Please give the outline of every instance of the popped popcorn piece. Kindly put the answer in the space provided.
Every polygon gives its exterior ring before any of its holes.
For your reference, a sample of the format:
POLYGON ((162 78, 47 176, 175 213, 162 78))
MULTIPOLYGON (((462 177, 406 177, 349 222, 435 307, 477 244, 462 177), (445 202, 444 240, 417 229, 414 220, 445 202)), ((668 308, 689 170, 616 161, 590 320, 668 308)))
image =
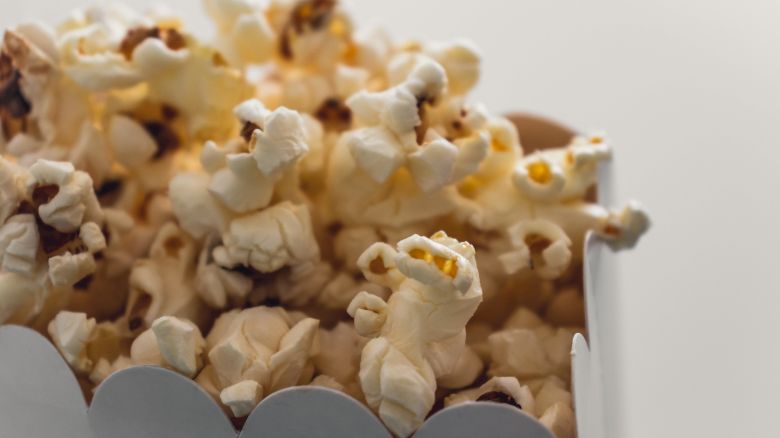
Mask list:
POLYGON ((543 322, 536 314, 525 308, 518 308, 504 324, 503 330, 492 333, 488 338, 491 354, 491 363, 488 373, 494 376, 514 376, 523 381, 555 375, 568 382, 570 378, 570 355, 572 338, 576 332, 584 333, 584 329, 561 327, 555 328, 543 322))
POLYGON ((110 361, 104 358, 99 359, 93 368, 89 376, 89 379, 93 384, 98 385, 101 383, 112 374, 118 371, 134 366, 132 359, 126 356, 120 356, 115 359, 116 360, 110 361))
POLYGON ((249 146, 259 169, 267 176, 271 176, 288 167, 299 159, 308 151, 308 147, 304 141, 305 136, 302 117, 296 112, 282 107, 270 113, 261 124, 252 133, 249 146))
POLYGON ((195 238, 201 238, 214 231, 220 233, 226 229, 231 216, 225 207, 208 190, 208 175, 190 172, 177 174, 171 181, 169 191, 173 211, 182 228, 195 238))
POLYGON ((319 322, 311 318, 306 318, 294 323, 290 315, 281 308, 270 308, 261 306, 240 311, 236 310, 221 314, 207 337, 208 359, 209 364, 197 379, 213 389, 217 397, 234 410, 235 415, 246 415, 262 397, 283 388, 298 384, 305 384, 311 381, 313 368, 308 364, 317 350, 316 338, 319 322), (233 386, 246 381, 256 383, 233 386))
POLYGON ((451 395, 446 398, 444 403, 447 407, 471 401, 485 401, 509 404, 525 411, 531 415, 535 415, 537 402, 528 386, 522 385, 517 378, 511 377, 493 377, 481 386, 477 388, 465 390, 451 395))
POLYGON ((219 52, 201 43, 180 29, 180 25, 169 17, 144 16, 114 7, 92 9, 82 19, 67 24, 60 38, 60 55, 65 73, 79 85, 94 92, 125 89, 141 84, 147 86, 150 100, 167 103, 185 116, 187 131, 196 138, 203 139, 210 137, 223 138, 230 134, 231 108, 251 95, 251 91, 239 72, 228 66, 219 52))
POLYGON ((14 272, 24 275, 32 276, 36 268, 38 248, 40 238, 35 221, 35 216, 28 214, 20 214, 12 217, 5 222, 0 229, 0 266, 3 271, 14 272))
POLYGON ((346 101, 360 125, 368 126, 351 133, 346 142, 358 166, 379 183, 383 183, 408 160, 409 170, 422 190, 429 192, 448 183, 458 151, 457 147, 426 128, 424 117, 425 104, 436 100, 443 92, 446 82, 444 70, 435 62, 421 63, 410 74, 406 81, 397 87, 380 93, 358 93, 346 101))
POLYGON ((471 41, 465 40, 458 40, 447 43, 430 44, 425 51, 444 67, 447 74, 449 92, 457 95, 461 95, 467 93, 475 86, 479 79, 481 58, 479 51, 471 41))
POLYGON ((441 388, 454 389, 463 388, 474 383, 483 371, 484 366, 482 361, 474 350, 466 346, 456 363, 452 371, 446 375, 442 376, 437 379, 437 386, 441 388))
POLYGON ((77 371, 82 372, 89 372, 93 365, 91 360, 87 355, 87 345, 90 341, 97 322, 92 318, 88 318, 84 313, 63 312, 58 313, 48 326, 48 332, 54 344, 64 357, 67 363, 77 371))
POLYGON ((155 320, 149 328, 136 338, 131 347, 130 357, 136 364, 155 365, 170 368, 190 378, 194 377, 202 367, 203 363, 202 354, 205 347, 205 342, 198 327, 190 321, 170 316, 164 316, 155 320))
POLYGON ((541 388, 536 395, 536 413, 537 417, 542 417, 548 409, 557 404, 560 403, 566 406, 572 406, 572 396, 570 392, 565 389, 565 383, 554 377, 552 377, 545 380, 541 388))
POLYGON ((585 327, 585 306, 583 294, 578 288, 570 287, 558 292, 549 304, 545 312, 545 319, 555 326, 581 327, 585 327))
MULTIPOLYGON (((319 337, 319 350, 313 361, 317 372, 321 373, 320 377, 326 377, 334 380, 343 387, 355 385, 360 367, 360 358, 362 349, 365 343, 365 339, 360 337, 353 326, 345 322, 339 322, 335 327, 329 330, 320 328, 319 337)), ((324 385, 331 387, 333 385, 324 385)))
POLYGON ((562 229, 550 221, 538 220, 520 221, 507 230, 513 247, 512 251, 502 254, 499 258, 508 274, 512 274, 524 268, 534 270, 542 279, 553 279, 559 277, 568 269, 572 256, 570 249, 571 241, 562 229))
POLYGON ((48 190, 53 193, 46 203, 41 203, 37 211, 44 223, 63 233, 77 231, 82 222, 102 222, 103 218, 101 209, 94 192, 91 178, 84 172, 75 171, 72 164, 65 162, 56 162, 45 160, 39 160, 29 168, 30 176, 27 182, 28 190, 32 193, 35 189, 48 190))
POLYGON ((253 280, 239 273, 225 269, 216 264, 211 257, 212 245, 208 244, 203 247, 199 257, 196 275, 196 289, 201 298, 212 308, 223 309, 229 304, 240 303, 248 296, 253 287, 253 280))
POLYGON ((296 64, 305 65, 310 65, 323 70, 328 70, 350 50, 349 39, 352 32, 351 20, 342 9, 338 1, 332 0, 305 0, 296 2, 274 1, 270 4, 269 12, 272 17, 271 22, 277 31, 279 44, 278 51, 281 57, 296 64))
POLYGON ((13 323, 24 324, 29 323, 33 316, 37 314, 41 310, 46 291, 33 279, 13 272, 0 272, 0 322, 4 323, 13 323))
POLYGON ((52 285, 56 287, 73 285, 81 279, 94 272, 96 268, 94 257, 89 253, 85 253, 73 254, 67 251, 65 254, 52 257, 48 259, 49 271, 49 277, 52 285))
POLYGON ((563 403, 557 403, 545 411, 544 415, 540 418, 540 422, 545 425, 548 429, 552 431, 556 438, 574 438, 576 435, 576 426, 574 412, 570 407, 563 403))
POLYGON ((205 308, 196 291, 194 284, 197 254, 196 243, 176 225, 169 222, 160 229, 149 252, 149 258, 138 260, 133 267, 129 279, 130 290, 125 312, 128 328, 132 331, 151 326, 156 319, 162 316, 173 316, 189 320, 199 325, 204 318, 205 308))
POLYGON ((263 397, 263 389, 261 385, 252 380, 244 380, 228 387, 224 389, 220 392, 220 401, 231 410, 234 417, 238 418, 246 416, 250 413, 263 397))
POLYGON ((105 238, 100 227, 104 220, 103 212, 97 201, 90 177, 82 171, 76 171, 70 163, 37 160, 28 170, 4 158, 0 162, 0 173, 5 184, 4 198, 10 203, 7 216, 0 226, 0 274, 8 289, 2 303, 3 322, 35 324, 42 331, 47 324, 68 301, 73 289, 96 270, 95 255, 104 250, 105 238))
POLYGON ((358 264, 370 280, 390 287, 393 292, 388 302, 366 293, 357 295, 347 310, 354 319, 358 334, 374 338, 363 349, 360 372, 360 381, 367 402, 379 415, 391 431, 398 436, 408 436, 421 424, 433 404, 437 378, 451 373, 465 347, 465 325, 483 299, 472 246, 449 237, 442 231, 429 238, 414 235, 399 242, 397 251, 387 244, 377 243, 364 252, 358 264))
POLYGON ((340 383, 336 379, 326 375, 319 375, 313 379, 309 385, 327 388, 342 392, 345 392, 345 387, 340 383))
POLYGON ((215 249, 215 258, 220 265, 231 268, 239 265, 253 268, 260 272, 273 272, 285 266, 315 260, 319 257, 319 249, 312 233, 309 213, 306 207, 286 202, 268 208, 257 213, 237 218, 231 222, 228 229, 222 236, 223 245, 215 249))
POLYGON ((254 7, 252 2, 241 0, 208 0, 204 2, 206 11, 216 25, 218 36, 216 45, 232 64, 241 66, 266 61, 272 56, 277 44, 275 34, 265 15, 254 7))

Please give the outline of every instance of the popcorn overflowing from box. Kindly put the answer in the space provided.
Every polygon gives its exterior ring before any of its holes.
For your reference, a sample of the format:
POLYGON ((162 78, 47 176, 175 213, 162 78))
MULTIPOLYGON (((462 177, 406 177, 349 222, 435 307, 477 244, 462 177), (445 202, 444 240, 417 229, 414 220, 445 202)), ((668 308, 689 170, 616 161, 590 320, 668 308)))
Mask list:
POLYGON ((524 152, 517 126, 467 98, 480 76, 480 53, 469 41, 396 43, 378 29, 360 30, 337 0, 269 0, 263 7, 247 0, 205 0, 205 6, 217 29, 215 40, 206 43, 185 30, 182 21, 159 8, 144 15, 117 5, 78 10, 54 30, 37 23, 5 31, 0 60, 0 324, 24 324, 48 336, 77 376, 87 397, 114 372, 138 365, 162 366, 198 383, 238 425, 264 398, 285 388, 308 385, 331 388, 366 404, 396 437, 411 436, 435 411, 465 403, 502 403, 536 418, 559 438, 575 436, 570 353, 573 334, 586 332, 581 276, 585 235, 595 233, 616 249, 632 247, 649 226, 649 218, 636 201, 614 210, 598 205, 592 195, 599 165, 612 157, 611 145, 603 133, 577 136, 561 147, 524 152))

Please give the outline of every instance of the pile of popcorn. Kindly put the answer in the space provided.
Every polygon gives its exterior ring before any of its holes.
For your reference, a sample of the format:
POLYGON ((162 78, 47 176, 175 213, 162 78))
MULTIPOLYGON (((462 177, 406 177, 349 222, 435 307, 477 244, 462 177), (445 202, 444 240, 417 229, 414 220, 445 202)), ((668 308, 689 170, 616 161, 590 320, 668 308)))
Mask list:
POLYGON ((480 77, 480 54, 468 41, 395 43, 379 29, 358 29, 337 0, 270 0, 262 6, 250 0, 205 0, 206 9, 216 27, 216 38, 207 44, 185 30, 180 20, 160 8, 142 15, 117 5, 78 10, 53 30, 35 23, 5 31, 0 57, 0 323, 25 324, 47 334, 77 374, 87 394, 113 372, 136 364, 164 366, 198 382, 239 423, 267 395, 294 385, 318 385, 341 391, 368 405, 396 437, 410 436, 430 414, 444 407, 474 400, 507 403, 537 418, 560 438, 575 436, 569 354, 573 333, 585 331, 581 271, 584 236, 591 230, 618 248, 633 246, 650 221, 635 201, 612 211, 589 198, 599 163, 609 159, 612 149, 602 133, 576 137, 567 146, 524 154, 515 125, 466 98, 480 77))

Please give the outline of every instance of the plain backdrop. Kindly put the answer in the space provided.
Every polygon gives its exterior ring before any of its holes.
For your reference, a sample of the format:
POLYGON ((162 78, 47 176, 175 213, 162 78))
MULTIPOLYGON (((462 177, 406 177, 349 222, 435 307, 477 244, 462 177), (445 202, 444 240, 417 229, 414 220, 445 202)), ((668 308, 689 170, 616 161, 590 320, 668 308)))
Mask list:
MULTIPOLYGON (((621 254, 619 276, 622 294, 616 315, 608 315, 616 335, 620 371, 612 376, 621 390, 611 405, 612 438, 780 436, 780 316, 780 258, 777 251, 780 240, 780 168, 780 3, 776 0, 731 1, 707 0, 610 1, 500 0, 354 0, 349 3, 360 23, 380 24, 400 39, 469 37, 480 46, 484 55, 484 75, 472 99, 484 102, 492 111, 525 110, 551 116, 579 129, 606 128, 616 147, 617 200, 639 199, 649 208, 655 225, 635 251, 621 254)), ((6 27, 21 20, 36 18, 52 23, 83 0, 0 0, 0 25, 6 27)), ((167 0, 169 5, 190 21, 189 30, 206 35, 211 32, 198 0, 167 0)), ((127 1, 142 8, 151 1, 127 1)))

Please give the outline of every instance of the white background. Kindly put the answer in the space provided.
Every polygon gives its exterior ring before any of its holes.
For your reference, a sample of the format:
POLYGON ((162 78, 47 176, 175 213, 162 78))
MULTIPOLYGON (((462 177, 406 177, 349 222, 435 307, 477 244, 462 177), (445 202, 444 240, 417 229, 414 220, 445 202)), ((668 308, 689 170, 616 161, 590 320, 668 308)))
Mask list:
MULTIPOLYGON (((350 2, 360 22, 381 24, 399 38, 421 37, 442 39, 469 36, 482 48, 485 59, 483 80, 474 96, 495 111, 528 110, 552 116, 577 128, 606 128, 616 145, 617 199, 640 198, 651 211, 655 226, 634 252, 621 254, 620 284, 623 292, 615 327, 621 373, 611 377, 621 383, 613 416, 617 429, 612 438, 780 436, 780 260, 777 249, 780 239, 780 187, 777 181, 780 150, 780 2, 769 0, 742 1, 696 0, 619 1, 493 0, 354 0, 350 2)), ((4 27, 35 16, 51 23, 84 0, 0 0, 0 26, 4 27)), ((167 3, 193 22, 189 29, 202 34, 210 33, 197 0, 171 0, 167 3)), ((127 2, 143 6, 150 1, 127 2)))

